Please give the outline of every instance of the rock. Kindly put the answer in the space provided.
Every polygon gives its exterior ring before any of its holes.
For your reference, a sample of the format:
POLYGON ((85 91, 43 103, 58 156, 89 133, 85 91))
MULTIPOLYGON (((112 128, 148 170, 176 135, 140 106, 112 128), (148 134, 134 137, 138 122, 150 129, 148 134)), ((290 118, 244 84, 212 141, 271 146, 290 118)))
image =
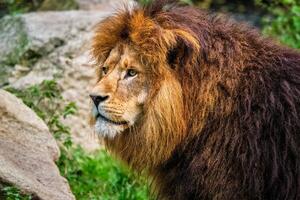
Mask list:
POLYGON ((24 30, 24 25, 20 17, 5 17, 0 20, 0 42, 1 40, 0 47, 0 66, 5 64, 10 65, 12 65, 18 62, 23 54, 26 47, 28 43, 27 36, 24 30))
POLYGON ((29 108, 20 100, 11 94, 3 90, 0 90, 0 176, 0 181, 16 186, 26 193, 32 194, 42 200, 70 200, 75 199, 66 180, 60 175, 59 171, 54 162, 59 156, 59 149, 54 138, 52 136, 44 122, 29 108))
POLYGON ((39 58, 48 54, 58 47, 63 45, 67 41, 75 37, 78 32, 86 31, 93 25, 102 18, 106 14, 103 12, 73 11, 66 11, 64 12, 48 12, 32 13, 14 16, 9 16, 2 18, 0 24, 0 40, 2 41, 0 44, 0 62, 13 65, 13 64, 20 63, 22 59, 27 60, 39 58))
POLYGON ((110 9, 113 7, 118 7, 124 5, 126 5, 134 2, 130 0, 94 0, 76 0, 77 4, 79 8, 79 9, 84 10, 97 10, 110 9))
MULTIPOLYGON (((93 150, 99 147, 99 141, 93 134, 93 129, 89 126, 88 121, 90 111, 89 100, 89 89, 93 83, 94 73, 93 67, 88 54, 94 25, 110 13, 108 9, 104 11, 75 11, 49 12, 31 13, 18 16, 19 20, 22 21, 23 29, 28 40, 26 48, 22 50, 23 56, 28 54, 35 55, 37 59, 33 62, 23 62, 17 61, 18 64, 11 68, 8 80, 9 85, 15 88, 21 89, 32 85, 41 83, 44 80, 57 79, 63 90, 62 94, 67 101, 74 101, 79 109, 76 115, 66 119, 65 123, 71 127, 71 131, 74 141, 80 144, 86 149, 93 150)), ((0 33, 7 36, 6 40, 10 40, 9 33, 0 33)), ((6 20, 15 19, 14 17, 6 18, 6 20)), ((14 32, 12 27, 9 32, 14 32)))
POLYGON ((9 78, 11 74, 14 69, 10 66, 6 65, 1 65, 0 63, 0 88, 8 84, 9 84, 9 78))

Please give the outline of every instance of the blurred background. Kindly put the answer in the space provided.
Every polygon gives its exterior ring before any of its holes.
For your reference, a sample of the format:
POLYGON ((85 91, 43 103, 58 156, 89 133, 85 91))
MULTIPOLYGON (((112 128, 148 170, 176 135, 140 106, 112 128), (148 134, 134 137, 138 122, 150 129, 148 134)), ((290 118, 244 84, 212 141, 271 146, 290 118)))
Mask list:
MULTIPOLYGON (((138 175, 132 172, 113 158, 102 148, 101 143, 88 124, 88 119, 90 103, 87 95, 94 78, 93 64, 88 52, 93 29, 96 23, 113 12, 113 9, 120 5, 120 1, 114 0, 0 0, 0 90, 6 90, 19 98, 29 107, 44 121, 55 138, 61 151, 61 156, 56 163, 62 176, 66 178, 76 199, 140 200, 151 199, 148 182, 143 175, 138 175)), ((183 0, 180 2, 217 12, 227 13, 237 20, 246 22, 258 29, 266 36, 272 37, 282 44, 295 48, 300 48, 300 0, 183 0)), ((32 195, 26 193, 23 189, 7 183, 0 178, 0 199, 19 199, 23 200, 32 199, 32 195)), ((148 0, 137 0, 138 3, 145 4, 149 2, 148 0)), ((127 0, 129 4, 135 2, 127 0)))
MULTIPOLYGON (((250 22, 252 24, 263 29, 265 33, 280 38, 285 43, 294 47, 299 48, 299 34, 300 30, 299 25, 299 16, 300 10, 299 5, 299 1, 295 0, 181 0, 181 2, 214 11, 226 13, 231 13, 236 19, 250 22)), ((40 11, 49 11, 76 10, 103 9, 108 6, 121 1, 115 0, 66 0, 62 1, 58 0, 0 0, 0 17, 22 13, 40 11)), ((145 4, 152 0, 134 0, 142 4, 145 4)))

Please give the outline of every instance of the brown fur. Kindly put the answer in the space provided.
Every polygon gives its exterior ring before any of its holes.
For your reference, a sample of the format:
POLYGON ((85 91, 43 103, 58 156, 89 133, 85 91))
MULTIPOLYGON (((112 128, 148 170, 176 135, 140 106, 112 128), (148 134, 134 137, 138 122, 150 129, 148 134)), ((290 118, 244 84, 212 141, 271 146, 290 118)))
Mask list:
POLYGON ((152 78, 149 82, 151 94, 144 106, 143 116, 134 126, 112 139, 106 139, 106 144, 109 149, 132 167, 138 170, 146 169, 154 179, 159 197, 169 199, 300 199, 300 53, 278 45, 269 39, 262 38, 257 31, 242 24, 225 19, 191 7, 181 6, 158 0, 146 7, 120 11, 99 24, 93 42, 93 54, 100 66, 105 61, 110 51, 118 44, 125 44, 139 53, 138 59, 148 68, 152 78))

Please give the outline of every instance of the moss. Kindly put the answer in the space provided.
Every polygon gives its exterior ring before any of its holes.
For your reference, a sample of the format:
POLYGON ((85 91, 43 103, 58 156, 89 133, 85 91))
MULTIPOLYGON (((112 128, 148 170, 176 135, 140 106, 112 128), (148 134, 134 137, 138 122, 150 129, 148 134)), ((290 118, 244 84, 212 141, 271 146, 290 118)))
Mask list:
POLYGON ((18 63, 21 63, 23 56, 27 49, 29 42, 26 34, 24 30, 24 25, 21 17, 17 16, 11 16, 9 17, 5 17, 0 20, 0 42, 1 40, 0 49, 0 87, 4 86, 8 82, 8 78, 13 68, 11 67, 18 63))
POLYGON ((59 0, 44 0, 41 6, 40 6, 39 10, 43 11, 48 10, 71 10, 78 9, 78 5, 75 0, 67 0, 63 1, 59 0))
POLYGON ((17 39, 16 42, 18 44, 7 56, 6 62, 5 63, 9 65, 14 65, 18 63, 21 63, 21 60, 24 60, 24 57, 23 57, 27 49, 28 41, 27 37, 25 33, 21 32, 21 33, 17 39))
POLYGON ((4 17, 0 22, 0 41, 4 42, 0 46, 1 47, 0 52, 0 66, 1 68, 1 63, 4 64, 12 66, 20 62, 21 59, 25 52, 26 52, 29 41, 26 33, 24 30, 24 24, 20 16, 14 16, 12 17, 4 17))

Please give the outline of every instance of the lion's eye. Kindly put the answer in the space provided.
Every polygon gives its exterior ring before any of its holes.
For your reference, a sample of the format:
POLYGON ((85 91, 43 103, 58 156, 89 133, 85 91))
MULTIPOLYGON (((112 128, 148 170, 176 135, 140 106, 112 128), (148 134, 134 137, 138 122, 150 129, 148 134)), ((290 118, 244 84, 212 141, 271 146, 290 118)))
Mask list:
POLYGON ((102 67, 102 71, 104 75, 107 74, 108 70, 108 67, 102 67))
POLYGON ((137 75, 137 71, 133 69, 128 69, 125 77, 133 77, 137 75))

